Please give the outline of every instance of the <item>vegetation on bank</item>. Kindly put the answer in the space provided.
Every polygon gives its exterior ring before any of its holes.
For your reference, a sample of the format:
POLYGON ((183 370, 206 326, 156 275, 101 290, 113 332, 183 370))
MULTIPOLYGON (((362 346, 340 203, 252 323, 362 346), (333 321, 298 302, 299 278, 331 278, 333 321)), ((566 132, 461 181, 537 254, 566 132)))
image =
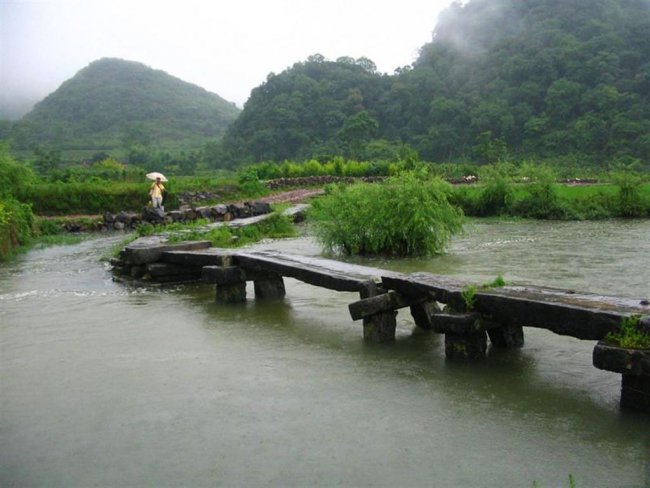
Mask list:
POLYGON ((29 244, 32 237, 34 216, 29 205, 16 199, 14 195, 16 191, 24 185, 29 185, 34 175, 28 169, 14 162, 5 147, 0 146, 0 261, 4 261, 10 258, 18 246, 29 244))
MULTIPOLYGON (((410 192, 413 186, 430 189, 431 195, 444 194, 445 201, 469 216, 509 216, 544 219, 650 218, 650 179, 648 175, 620 166, 609 172, 544 166, 529 161, 500 163, 487 165, 461 164, 439 164, 419 162, 417 153, 404 146, 400 157, 392 162, 347 160, 337 157, 323 163, 311 159, 302 163, 286 161, 280 165, 268 162, 243 168, 239 172, 188 176, 169 174, 165 206, 168 211, 178 207, 182 194, 200 194, 202 204, 252 199, 270 193, 263 180, 279 175, 286 178, 305 176, 385 176, 390 183, 366 186, 358 191, 354 185, 348 190, 342 185, 329 189, 331 220, 336 213, 363 212, 377 220, 355 216, 365 225, 382 225, 390 220, 392 227, 402 227, 402 234, 390 236, 386 230, 369 232, 363 239, 357 235, 341 246, 342 252, 427 254, 440 251, 439 243, 433 244, 423 237, 422 231, 436 215, 427 209, 432 197, 410 192), (388 217, 391 208, 405 209, 404 202, 391 207, 383 196, 371 197, 375 191, 391 187, 394 200, 411 201, 414 215, 388 217), (441 185, 440 178, 472 184, 441 185), (573 183, 589 180, 589 185, 561 183, 562 178, 570 178, 573 183), (419 183, 412 186, 406 174, 416 174, 419 183), (346 201, 356 193, 360 203, 346 201)), ((82 229, 96 228, 97 217, 83 217, 86 221, 71 223, 61 216, 113 213, 121 211, 137 211, 148 203, 148 182, 143 168, 108 158, 88 164, 64 167, 46 166, 51 153, 42 153, 39 167, 16 162, 4 146, 0 151, 0 199, 2 203, 2 254, 6 260, 10 249, 27 244, 35 237, 55 234, 63 228, 80 225, 82 229)), ((357 224, 346 224, 355 232, 361 232, 357 224)), ((326 248, 340 246, 329 239, 326 248)), ((332 235, 348 230, 331 228, 332 235)), ((327 203, 317 203, 324 212, 327 203)), ((346 220, 336 217, 342 226, 346 220)))
POLYGON ((510 164, 502 164, 483 166, 479 171, 479 183, 472 185, 460 185, 455 188, 450 200, 462 208, 466 215, 479 217, 492 216, 507 216, 536 219, 559 220, 594 220, 610 218, 650 218, 650 180, 647 175, 643 175, 630 171, 616 171, 603 175, 600 183, 584 185, 578 181, 571 184, 563 184, 558 182, 556 174, 551 168, 523 164, 520 168, 510 164))
POLYGON ((0 261, 5 261, 11 257, 15 249, 20 246, 26 245, 31 241, 32 235, 33 215, 28 205, 19 202, 12 198, 0 198, 0 261))

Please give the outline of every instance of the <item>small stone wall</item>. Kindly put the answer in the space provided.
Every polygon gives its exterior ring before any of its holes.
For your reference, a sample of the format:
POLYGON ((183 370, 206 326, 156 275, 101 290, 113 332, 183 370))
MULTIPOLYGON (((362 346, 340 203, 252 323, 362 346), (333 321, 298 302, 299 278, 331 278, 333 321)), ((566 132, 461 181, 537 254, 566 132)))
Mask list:
POLYGON ((216 222, 250 217, 267 214, 272 211, 270 204, 258 201, 256 202, 246 202, 242 204, 221 204, 212 206, 196 207, 185 207, 160 214, 150 207, 145 207, 141 213, 123 211, 117 214, 105 213, 103 217, 103 230, 131 230, 144 223, 157 224, 186 223, 192 222, 198 219, 206 219, 216 222))

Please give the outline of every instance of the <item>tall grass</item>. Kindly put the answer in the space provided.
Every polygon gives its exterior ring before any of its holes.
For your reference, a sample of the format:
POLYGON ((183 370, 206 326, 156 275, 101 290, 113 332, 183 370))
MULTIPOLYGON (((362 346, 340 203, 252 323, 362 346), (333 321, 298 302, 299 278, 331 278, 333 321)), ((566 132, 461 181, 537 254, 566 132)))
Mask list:
POLYGON ((393 255, 430 255, 442 252, 454 234, 462 230, 463 216, 461 210, 450 204, 447 198, 451 190, 448 184, 439 179, 422 179, 409 172, 378 184, 357 184, 347 187, 333 187, 329 194, 315 201, 309 215, 314 218, 314 229, 316 236, 328 251, 349 254, 393 255))

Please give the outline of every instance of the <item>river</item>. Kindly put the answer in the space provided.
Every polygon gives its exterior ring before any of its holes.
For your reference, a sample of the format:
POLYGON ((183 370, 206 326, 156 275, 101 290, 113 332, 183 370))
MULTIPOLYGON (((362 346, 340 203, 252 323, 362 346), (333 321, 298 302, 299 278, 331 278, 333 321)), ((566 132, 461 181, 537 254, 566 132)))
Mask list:
MULTIPOLYGON (((480 364, 452 365, 444 361, 444 338, 414 329, 409 313, 400 311, 395 345, 364 344, 360 324, 351 322, 346 307, 357 295, 332 292, 287 279, 287 296, 281 303, 256 303, 251 297, 245 305, 227 306, 214 304, 214 288, 206 285, 143 289, 113 282, 108 265, 99 261, 122 237, 101 237, 75 245, 33 250, 12 263, 0 265, 1 385, 0 452, 0 486, 122 487, 209 486, 240 487, 276 486, 433 487, 568 487, 570 474, 578 487, 650 487, 650 417, 618 410, 620 375, 595 369, 590 363, 594 342, 559 336, 547 331, 525 328, 526 344, 521 350, 491 351, 480 364)), ((404 271, 424 271, 461 276, 483 283, 501 275, 509 282, 530 283, 634 297, 650 297, 650 220, 591 222, 472 222, 444 256, 423 260, 357 259, 364 264, 404 271)), ((308 236, 254 245, 317 256, 320 249, 308 236)))

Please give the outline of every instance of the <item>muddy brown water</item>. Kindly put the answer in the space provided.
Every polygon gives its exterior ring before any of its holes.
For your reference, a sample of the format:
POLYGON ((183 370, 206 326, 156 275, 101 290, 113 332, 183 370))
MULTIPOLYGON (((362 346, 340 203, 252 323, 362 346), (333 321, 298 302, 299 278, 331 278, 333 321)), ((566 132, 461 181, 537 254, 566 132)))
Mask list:
MULTIPOLYGON (((363 344, 360 324, 350 321, 346 305, 357 298, 354 294, 332 292, 287 279, 287 296, 281 303, 256 303, 252 298, 243 306, 219 306, 213 302, 213 287, 136 288, 113 283, 107 265, 97 260, 120 239, 103 237, 72 246, 34 250, 10 264, 0 265, 0 486, 213 486, 494 487, 567 486, 570 473, 579 487, 650 487, 650 418, 618 409, 620 376, 591 367, 592 343, 526 327, 526 347, 516 351, 491 351, 481 364, 459 365, 445 363, 443 338, 415 330, 407 312, 398 313, 397 343, 389 346, 363 344)), ((615 295, 650 296, 650 221, 563 222, 500 222, 471 223, 446 255, 426 260, 355 259, 363 264, 403 271, 424 271, 461 276, 482 283, 501 275, 509 282, 540 284, 615 295)), ((319 255, 319 247, 307 236, 258 244, 253 248, 319 255)))

